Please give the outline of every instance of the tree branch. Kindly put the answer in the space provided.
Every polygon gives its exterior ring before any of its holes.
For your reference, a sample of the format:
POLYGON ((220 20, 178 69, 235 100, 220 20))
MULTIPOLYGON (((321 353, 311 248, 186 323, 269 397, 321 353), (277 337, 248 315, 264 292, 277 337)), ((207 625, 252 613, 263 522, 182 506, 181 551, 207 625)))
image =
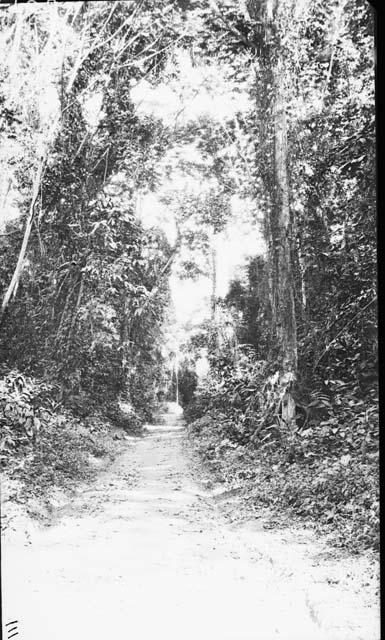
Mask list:
POLYGON ((157 279, 157 283, 150 291, 148 296, 141 307, 139 309, 141 314, 149 302, 159 290, 160 286, 160 282, 169 269, 177 253, 180 246, 181 240, 181 234, 180 229, 178 224, 177 227, 177 238, 175 244, 173 248, 170 256, 163 267, 157 279))
POLYGON ((35 207, 39 192, 46 158, 44 157, 40 162, 35 177, 33 185, 33 193, 28 215, 23 239, 17 263, 10 283, 4 296, 0 312, 0 327, 2 323, 11 298, 15 296, 18 286, 29 240, 35 213, 35 207))

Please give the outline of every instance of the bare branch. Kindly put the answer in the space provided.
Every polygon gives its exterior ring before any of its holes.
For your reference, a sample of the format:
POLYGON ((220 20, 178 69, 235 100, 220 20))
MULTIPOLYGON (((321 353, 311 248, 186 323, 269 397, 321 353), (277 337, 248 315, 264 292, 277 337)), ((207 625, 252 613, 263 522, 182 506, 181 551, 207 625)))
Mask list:
POLYGON ((0 323, 1 323, 10 301, 12 297, 16 294, 24 262, 35 213, 35 207, 41 184, 45 163, 45 157, 40 161, 34 180, 32 197, 26 224, 23 240, 18 259, 11 281, 5 294, 3 300, 0 313, 0 323))

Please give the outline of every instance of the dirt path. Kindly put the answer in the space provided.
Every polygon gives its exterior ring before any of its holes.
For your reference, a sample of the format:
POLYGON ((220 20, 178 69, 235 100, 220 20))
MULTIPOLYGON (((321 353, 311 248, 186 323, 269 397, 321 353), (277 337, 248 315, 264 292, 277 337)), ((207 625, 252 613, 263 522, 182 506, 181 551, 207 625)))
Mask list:
POLYGON ((57 510, 51 527, 34 531, 28 544, 5 539, 3 546, 3 591, 4 621, 19 620, 19 634, 15 640, 68 640, 116 638, 139 640, 322 640, 379 640, 378 613, 350 589, 342 587, 342 578, 331 584, 325 577, 325 566, 314 561, 319 548, 306 536, 267 532, 251 525, 233 526, 227 522, 215 498, 194 480, 184 448, 183 425, 169 419, 168 424, 149 427, 146 437, 128 443, 124 452, 108 470, 102 473, 92 487, 83 487, 71 504, 57 510), (137 469, 137 479, 133 485, 131 470, 137 469))

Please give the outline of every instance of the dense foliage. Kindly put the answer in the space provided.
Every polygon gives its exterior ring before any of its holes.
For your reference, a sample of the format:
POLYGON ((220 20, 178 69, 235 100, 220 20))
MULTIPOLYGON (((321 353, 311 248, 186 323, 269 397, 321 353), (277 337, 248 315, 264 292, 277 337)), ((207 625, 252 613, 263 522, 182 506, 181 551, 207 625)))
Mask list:
MULTIPOLYGON (((14 481, 21 482, 21 491, 16 491, 17 499, 21 502, 27 497, 45 496, 54 485, 70 489, 80 479, 91 479, 95 473, 95 467, 91 462, 105 456, 113 456, 116 450, 115 436, 113 425, 117 423, 117 416, 112 416, 113 422, 108 421, 107 417, 96 410, 86 418, 74 415, 73 411, 60 405, 54 400, 57 390, 54 385, 26 377, 15 371, 9 371, 0 382, 0 425, 2 436, 0 448, 0 461, 2 468, 6 468, 8 476, 14 481)), ((7 514, 2 513, 2 527, 8 526, 7 514)), ((127 417, 121 414, 120 418, 122 426, 127 426, 127 417)))
MULTIPOLYGON (((170 247, 161 233, 143 230, 135 214, 135 192, 142 184, 151 189, 156 185, 156 164, 167 145, 167 132, 157 119, 141 120, 135 115, 130 97, 130 82, 146 73, 155 73, 152 57, 139 72, 137 61, 155 38, 161 50, 165 43, 158 37, 168 38, 159 24, 155 33, 144 29, 150 23, 147 14, 136 26, 136 38, 132 37, 133 6, 123 3, 112 13, 107 2, 99 6, 93 5, 78 16, 74 33, 89 31, 90 42, 89 53, 81 58, 70 79, 69 92, 64 74, 52 83, 62 92, 60 123, 46 157, 33 214, 33 225, 28 241, 28 257, 21 274, 16 298, 2 318, 1 349, 3 361, 10 366, 60 383, 60 398, 88 394, 93 402, 98 398, 112 401, 124 392, 144 415, 148 415, 150 394, 143 393, 143 388, 152 387, 160 360, 157 342, 168 297, 167 282, 162 270, 170 255, 170 247), (88 97, 96 93, 101 114, 95 125, 87 122, 84 104, 88 97), (104 25, 105 44, 98 45, 100 25, 104 25), (121 49, 117 52, 115 43, 119 31, 121 49), (140 380, 140 390, 134 387, 140 380)), ((1 281, 4 292, 10 282, 24 231, 19 220, 9 224, 1 240, 5 256, 1 264, 1 281)), ((19 193, 23 194, 20 204, 27 218, 30 204, 30 157, 24 156, 17 175, 19 193)), ((28 121, 16 130, 23 146, 28 145, 29 128, 35 129, 28 121)), ((42 47, 47 26, 44 10, 33 15, 42 28, 42 47)), ((5 138, 13 136, 13 122, 2 132, 5 138)), ((13 20, 5 17, 6 27, 11 31, 16 15, 13 20)), ((71 60, 64 58, 62 62, 64 70, 71 60)))
POLYGON ((250 469, 244 459, 251 455, 251 466, 262 466, 261 478, 252 472, 253 483, 258 482, 257 500, 263 495, 267 503, 287 508, 338 531, 340 543, 356 549, 378 544, 378 422, 377 389, 375 151, 374 108, 373 15, 367 2, 347 2, 342 9, 335 3, 311 3, 300 13, 294 3, 281 1, 276 9, 274 50, 269 49, 268 23, 252 1, 244 14, 231 2, 221 15, 208 14, 207 21, 215 27, 216 39, 205 36, 205 45, 227 57, 235 39, 243 54, 244 68, 234 64, 234 72, 243 82, 248 64, 254 75, 250 89, 256 108, 247 120, 239 118, 238 142, 251 180, 241 186, 265 211, 265 232, 268 249, 267 257, 254 257, 233 282, 222 304, 229 310, 236 341, 215 343, 211 357, 211 372, 190 410, 193 431, 207 443, 203 453, 226 469, 230 480, 238 468, 247 477, 250 469), (289 225, 298 361, 294 384, 292 375, 280 376, 280 335, 275 333, 277 261, 275 219, 268 211, 277 207, 274 167, 277 152, 273 66, 278 59, 284 72, 290 215, 289 225), (286 419, 292 404, 294 417, 286 419), (230 37, 218 39, 218 32, 230 37))
POLYGON ((1 230, 0 289, 2 293, 0 348, 4 377, 1 390, 2 462, 8 465, 12 452, 34 450, 37 469, 45 462, 34 446, 39 429, 47 442, 59 436, 49 419, 46 427, 39 413, 47 408, 39 390, 49 383, 48 395, 71 411, 70 423, 102 408, 118 418, 117 402, 126 402, 132 426, 149 417, 158 398, 178 399, 186 408, 204 458, 244 484, 255 499, 335 529, 339 542, 355 549, 378 545, 378 450, 374 73, 373 12, 364 0, 297 2, 291 0, 183 2, 146 0, 142 2, 89 3, 13 9, 0 15, 2 61, 0 68, 1 195, 16 213, 1 230), (266 251, 256 251, 238 270, 225 295, 218 295, 218 246, 237 224, 245 226, 262 228, 266 251), (208 281, 208 294, 204 320, 177 328, 171 323, 169 275, 183 282, 208 281), (219 115, 209 111, 185 115, 197 95, 185 68, 201 78, 198 89, 209 105, 212 94, 223 95, 230 86, 235 96, 248 98, 249 103, 219 115), (155 193, 177 230, 174 246, 160 225, 147 225, 138 213, 141 195, 155 193), (132 94, 139 85, 152 91, 169 89, 177 106, 173 115, 138 108, 132 94), (199 381, 195 366, 206 355, 209 373, 199 381))
POLYGON ((256 361, 252 350, 239 349, 236 368, 229 357, 223 357, 211 371, 210 379, 197 391, 195 401, 189 405, 188 412, 193 440, 197 441, 204 458, 230 486, 242 487, 250 491, 255 505, 263 504, 272 506, 279 515, 288 511, 333 532, 333 541, 354 550, 378 546, 379 501, 378 490, 378 410, 375 404, 357 398, 356 394, 343 387, 336 389, 333 397, 313 391, 307 404, 297 401, 297 417, 294 423, 286 423, 280 415, 283 398, 278 385, 278 374, 268 376, 269 368, 267 361, 256 361))

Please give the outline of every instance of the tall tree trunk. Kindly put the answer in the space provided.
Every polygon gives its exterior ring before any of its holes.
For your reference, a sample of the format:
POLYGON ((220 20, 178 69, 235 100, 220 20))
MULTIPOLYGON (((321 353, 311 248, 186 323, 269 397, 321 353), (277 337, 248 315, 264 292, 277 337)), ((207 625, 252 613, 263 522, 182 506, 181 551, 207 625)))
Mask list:
POLYGON ((211 286, 212 284, 211 293, 211 316, 214 326, 216 319, 216 309, 217 287, 217 263, 216 250, 214 246, 211 249, 211 286))
POLYGON ((258 54, 259 60, 259 67, 264 76, 266 100, 261 118, 272 109, 272 118, 271 127, 264 127, 271 130, 274 143, 272 163, 268 162, 269 170, 265 177, 271 197, 271 206, 265 222, 269 252, 268 261, 269 279, 272 309, 273 330, 276 338, 279 356, 279 368, 283 374, 295 374, 297 367, 297 335, 294 294, 294 285, 292 259, 292 229, 290 212, 285 93, 285 69, 277 25, 279 0, 250 0, 247 4, 249 14, 255 25, 256 31, 260 32, 261 23, 264 25, 264 42, 258 54))
POLYGON ((217 253, 215 243, 215 234, 213 234, 212 246, 211 251, 211 328, 212 342, 215 353, 219 354, 220 347, 220 343, 218 327, 217 314, 217 253))
POLYGON ((256 31, 260 32, 261 25, 264 24, 264 41, 258 52, 259 66, 264 82, 265 103, 260 115, 263 121, 272 112, 271 121, 266 126, 274 142, 272 162, 267 148, 267 171, 264 176, 267 189, 271 197, 271 204, 266 215, 265 228, 267 233, 269 282, 271 289, 272 316, 273 332, 278 352, 279 386, 281 390, 280 413, 285 422, 292 423, 295 415, 295 403, 291 394, 291 388, 296 376, 297 366, 297 329, 296 322, 292 257, 292 228, 290 210, 285 93, 285 68, 282 52, 278 25, 279 19, 278 10, 279 0, 249 0, 247 6, 250 17, 254 22, 256 31))
POLYGON ((271 215, 271 223, 273 239, 276 274, 275 306, 276 310, 276 330, 283 372, 290 372, 295 373, 297 369, 297 334, 294 295, 294 285, 292 269, 291 248, 291 225, 289 201, 289 187, 287 157, 287 142, 286 115, 284 99, 284 71, 281 57, 277 51, 278 58, 274 72, 274 147, 275 179, 274 202, 271 215))
POLYGON ((307 304, 306 278, 305 276, 306 270, 306 266, 305 259, 302 253, 301 247, 299 242, 297 240, 297 252, 298 258, 300 279, 301 295, 301 305, 302 321, 306 320, 307 304))

